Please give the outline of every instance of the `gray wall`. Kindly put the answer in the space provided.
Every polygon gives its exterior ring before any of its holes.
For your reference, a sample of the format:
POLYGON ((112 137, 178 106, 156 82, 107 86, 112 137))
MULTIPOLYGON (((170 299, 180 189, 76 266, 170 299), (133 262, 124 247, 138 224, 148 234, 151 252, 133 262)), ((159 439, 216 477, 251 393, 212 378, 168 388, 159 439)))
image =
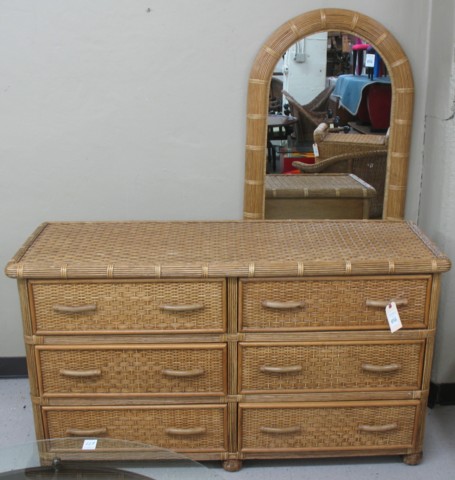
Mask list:
MULTIPOLYGON (((454 29, 439 6, 453 6, 453 1, 441 1, 415 0, 383 0, 373 3, 359 0, 287 0, 278 4, 275 0, 233 0, 218 2, 211 0, 133 0, 1 0, 0 5, 0 211, 1 239, 0 260, 3 266, 38 224, 48 220, 184 219, 240 219, 242 215, 246 97, 248 75, 256 53, 269 34, 288 19, 315 8, 334 7, 356 10, 375 18, 393 33, 410 59, 414 75, 416 94, 406 217, 426 225, 430 235, 447 244, 446 220, 454 210, 447 201, 445 218, 434 218, 437 200, 432 197, 444 178, 449 149, 431 160, 440 166, 428 183, 426 157, 439 149, 429 145, 438 128, 436 124, 425 134, 425 112, 440 94, 428 88, 430 69, 440 68, 445 76, 449 69, 435 53, 444 50, 451 59, 453 42, 436 43, 445 34, 431 18, 435 9, 450 32, 454 29)), ((20 315, 15 283, 5 277, 0 277, 0 356, 23 356, 20 315)), ((455 371, 441 371, 440 381, 455 381, 455 371)), ((442 341, 440 355, 443 360, 454 355, 442 341)), ((446 316, 440 323, 448 334, 454 330, 446 316)), ((448 286, 444 295, 447 302, 452 287, 448 286)), ((451 274, 444 276, 450 286, 451 274)))

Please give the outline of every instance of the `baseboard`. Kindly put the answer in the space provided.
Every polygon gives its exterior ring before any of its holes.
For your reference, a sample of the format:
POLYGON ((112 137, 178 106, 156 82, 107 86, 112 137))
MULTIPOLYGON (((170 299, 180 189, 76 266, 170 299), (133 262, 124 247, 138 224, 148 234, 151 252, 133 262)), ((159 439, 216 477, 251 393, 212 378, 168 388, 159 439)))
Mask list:
POLYGON ((0 378, 25 378, 29 375, 27 375, 26 357, 0 357, 0 378))
POLYGON ((455 405, 455 383, 437 384, 431 382, 430 387, 428 405, 431 408, 437 405, 455 405))

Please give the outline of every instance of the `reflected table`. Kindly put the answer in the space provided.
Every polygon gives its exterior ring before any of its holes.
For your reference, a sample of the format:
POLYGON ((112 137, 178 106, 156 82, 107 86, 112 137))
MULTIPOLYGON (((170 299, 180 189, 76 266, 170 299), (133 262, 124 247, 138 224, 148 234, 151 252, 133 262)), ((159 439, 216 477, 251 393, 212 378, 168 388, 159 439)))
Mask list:
POLYGON ((81 480, 90 479, 143 479, 166 480, 182 479, 195 480, 222 480, 220 476, 213 471, 198 463, 174 452, 157 447, 138 443, 110 439, 78 438, 45 440, 7 447, 0 449, 0 479, 18 480, 27 479, 76 479, 81 480))

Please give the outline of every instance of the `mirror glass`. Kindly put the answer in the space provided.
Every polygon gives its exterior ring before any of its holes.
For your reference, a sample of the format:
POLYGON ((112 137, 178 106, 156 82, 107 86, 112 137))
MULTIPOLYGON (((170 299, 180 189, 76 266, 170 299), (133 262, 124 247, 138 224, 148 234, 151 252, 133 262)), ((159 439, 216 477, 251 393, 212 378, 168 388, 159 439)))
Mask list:
POLYGON ((408 59, 393 35, 377 21, 361 13, 344 9, 321 9, 308 12, 288 20, 267 38, 256 57, 251 70, 248 85, 245 164, 244 219, 283 218, 308 218, 302 215, 301 200, 306 200, 309 218, 346 218, 348 214, 357 218, 403 219, 404 214, 410 141, 411 137, 414 90, 412 74, 408 59), (283 214, 282 202, 286 202, 287 213, 283 214), (269 199, 274 201, 273 211, 267 203, 269 199))
POLYGON ((305 37, 291 45, 275 65, 270 84, 268 109, 267 152, 265 191, 265 219, 305 218, 352 218, 375 219, 382 218, 386 175, 388 129, 390 125, 391 93, 391 81, 384 63, 377 52, 362 38, 340 31, 325 31, 305 37))

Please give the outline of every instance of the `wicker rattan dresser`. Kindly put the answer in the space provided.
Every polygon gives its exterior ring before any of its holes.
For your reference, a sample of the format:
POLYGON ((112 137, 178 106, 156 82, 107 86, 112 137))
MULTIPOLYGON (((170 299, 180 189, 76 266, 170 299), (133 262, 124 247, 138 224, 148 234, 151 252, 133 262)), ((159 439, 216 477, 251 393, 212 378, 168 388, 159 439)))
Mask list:
POLYGON ((325 174, 301 174, 297 175, 275 174, 266 174, 265 203, 265 218, 273 219, 368 219, 370 210, 370 200, 376 196, 376 189, 353 174, 335 173, 325 174))
POLYGON ((36 432, 38 439, 69 436, 102 436, 151 443, 179 451, 199 460, 224 460, 225 469, 238 470, 243 459, 402 454, 407 463, 418 463, 421 453, 435 332, 441 273, 450 269, 450 261, 411 223, 346 221, 44 223, 32 235, 6 267, 7 275, 18 279, 36 432), (391 334, 383 309, 393 298, 398 305, 403 328, 391 334))

